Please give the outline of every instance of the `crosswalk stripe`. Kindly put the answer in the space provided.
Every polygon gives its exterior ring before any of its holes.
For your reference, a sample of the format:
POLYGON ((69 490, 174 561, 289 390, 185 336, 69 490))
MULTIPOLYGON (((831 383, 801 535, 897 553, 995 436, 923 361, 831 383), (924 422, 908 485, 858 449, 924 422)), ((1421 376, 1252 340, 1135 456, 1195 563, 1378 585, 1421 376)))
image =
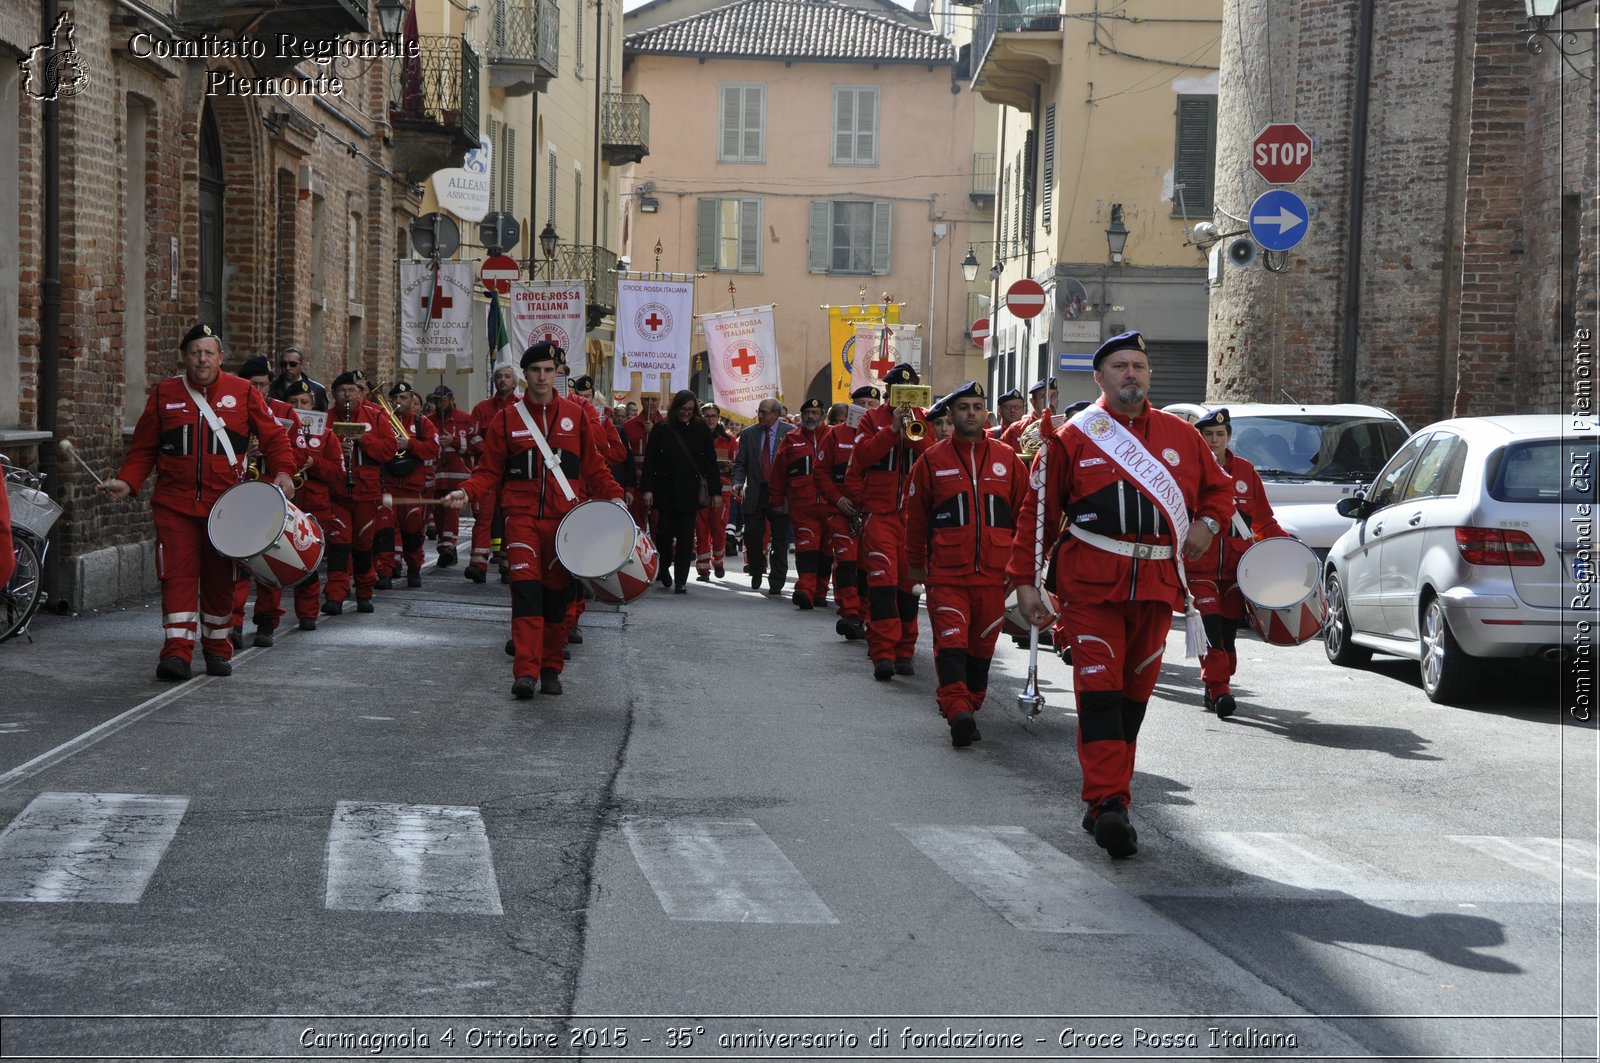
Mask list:
POLYGON ((1450 840, 1557 884, 1577 889, 1592 897, 1599 877, 1596 872, 1597 850, 1593 844, 1576 840, 1540 837, 1512 839, 1497 836, 1451 835, 1450 840))
POLYGON ((0 901, 56 903, 60 902, 139 903, 189 805, 186 797, 131 794, 46 792, 35 798, 0 834, 0 901))
POLYGON ((837 924, 837 919, 771 838, 753 820, 677 819, 637 819, 624 822, 621 828, 637 863, 669 918, 690 921, 802 924, 837 924))
POLYGON ((452 914, 502 915, 503 911, 485 825, 475 807, 340 801, 336 807, 327 842, 326 908, 336 910, 452 914))
POLYGON ((1364 868, 1331 852, 1324 844, 1304 834, 1272 832, 1202 832, 1185 833, 1185 838, 1210 857, 1230 868, 1295 889, 1331 891, 1367 896, 1384 892, 1377 885, 1376 869, 1364 868))
POLYGON ((1150 908, 1025 829, 1014 826, 895 825, 897 830, 926 856, 1017 929, 1068 934, 1147 934, 1160 932, 1166 923, 1153 917, 1150 908))

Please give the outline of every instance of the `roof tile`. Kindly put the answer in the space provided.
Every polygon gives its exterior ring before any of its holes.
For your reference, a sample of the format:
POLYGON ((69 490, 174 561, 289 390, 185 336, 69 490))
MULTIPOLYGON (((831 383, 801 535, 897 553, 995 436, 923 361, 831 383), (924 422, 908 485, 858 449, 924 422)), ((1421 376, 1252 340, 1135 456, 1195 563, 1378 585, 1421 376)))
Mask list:
POLYGON ((941 64, 954 62, 953 48, 945 38, 833 0, 739 0, 731 4, 628 35, 623 42, 626 55, 646 54, 735 57, 763 59, 840 60, 941 64))

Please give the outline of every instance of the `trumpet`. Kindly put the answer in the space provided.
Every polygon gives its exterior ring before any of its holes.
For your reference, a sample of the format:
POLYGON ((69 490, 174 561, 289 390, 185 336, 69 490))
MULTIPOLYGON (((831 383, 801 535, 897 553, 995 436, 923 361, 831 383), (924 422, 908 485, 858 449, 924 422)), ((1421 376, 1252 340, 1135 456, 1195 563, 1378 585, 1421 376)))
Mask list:
POLYGON ((252 433, 247 438, 247 460, 243 475, 245 481, 255 481, 260 479, 262 474, 258 446, 259 442, 256 434, 252 433), (249 452, 257 451, 253 454, 249 452))
POLYGON ((915 418, 915 409, 919 407, 925 408, 932 405, 933 395, 931 386, 904 384, 896 384, 889 387, 889 404, 897 410, 907 408, 912 410, 912 419, 907 421, 903 430, 906 440, 914 442, 923 439, 926 435, 928 427, 926 422, 915 418))
POLYGON ((374 389, 372 395, 376 400, 385 413, 391 424, 397 440, 397 458, 406 454, 411 437, 398 417, 391 404, 380 389, 374 389))

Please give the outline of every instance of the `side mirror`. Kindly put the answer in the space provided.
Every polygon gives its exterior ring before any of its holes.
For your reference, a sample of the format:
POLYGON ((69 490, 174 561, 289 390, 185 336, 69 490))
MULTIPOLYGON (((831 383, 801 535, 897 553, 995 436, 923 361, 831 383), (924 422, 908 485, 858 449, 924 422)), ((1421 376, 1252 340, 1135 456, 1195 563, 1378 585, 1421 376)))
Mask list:
POLYGON ((1335 507, 1337 512, 1340 516, 1352 519, 1363 519, 1368 511, 1366 499, 1358 496, 1347 496, 1338 500, 1335 507))

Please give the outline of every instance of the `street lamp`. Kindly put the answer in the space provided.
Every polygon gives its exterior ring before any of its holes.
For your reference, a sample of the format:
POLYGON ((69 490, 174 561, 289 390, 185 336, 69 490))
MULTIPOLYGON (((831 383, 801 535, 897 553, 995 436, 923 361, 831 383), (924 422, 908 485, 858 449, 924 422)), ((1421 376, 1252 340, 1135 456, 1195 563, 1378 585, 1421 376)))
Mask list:
POLYGON ((974 247, 970 243, 965 257, 960 264, 965 281, 971 283, 976 279, 980 264, 976 256, 974 247))
POLYGON ((538 238, 540 246, 547 264, 547 278, 553 279, 554 266, 553 260, 559 240, 558 235, 551 220, 548 220, 538 238))
POLYGON ((1596 36, 1600 31, 1595 27, 1569 27, 1565 25, 1553 32, 1548 27, 1555 17, 1577 5, 1561 0, 1525 0, 1525 11, 1531 25, 1519 28, 1519 32, 1526 31, 1526 45, 1531 53, 1540 54, 1546 44, 1552 45, 1568 67, 1581 78, 1593 81, 1594 76, 1573 63, 1571 59, 1594 52, 1596 36), (1579 48, 1580 34, 1588 34, 1590 43, 1588 48, 1579 48))
POLYGON ((397 42, 402 34, 406 8, 402 0, 376 0, 381 32, 390 43, 397 42))
POLYGON ((1106 233, 1111 259, 1114 263, 1121 263, 1129 234, 1123 219, 1123 204, 1117 203, 1111 205, 1111 221, 1106 233))

